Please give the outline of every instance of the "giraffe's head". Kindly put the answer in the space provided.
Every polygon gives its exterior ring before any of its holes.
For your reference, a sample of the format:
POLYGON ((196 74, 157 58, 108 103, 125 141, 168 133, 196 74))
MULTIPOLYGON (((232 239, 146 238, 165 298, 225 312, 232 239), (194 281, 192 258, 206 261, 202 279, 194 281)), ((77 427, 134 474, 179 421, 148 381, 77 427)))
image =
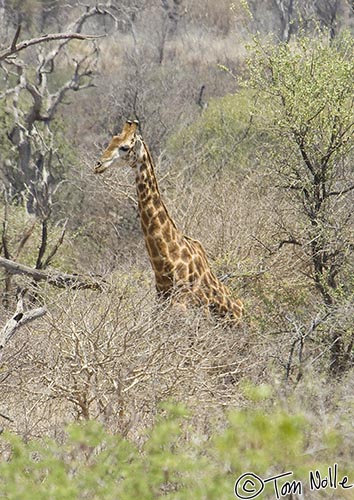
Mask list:
POLYGON ((110 165, 124 165, 131 162, 131 160, 136 159, 135 147, 137 142, 142 143, 137 133, 138 123, 137 121, 126 121, 120 134, 113 137, 110 143, 103 153, 101 159, 97 161, 94 171, 96 173, 103 173, 110 165))

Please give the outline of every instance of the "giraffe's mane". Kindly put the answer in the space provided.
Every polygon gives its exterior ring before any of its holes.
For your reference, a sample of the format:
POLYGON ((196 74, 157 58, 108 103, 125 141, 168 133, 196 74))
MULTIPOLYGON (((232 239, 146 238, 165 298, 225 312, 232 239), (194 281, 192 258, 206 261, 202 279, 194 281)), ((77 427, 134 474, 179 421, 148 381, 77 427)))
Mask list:
POLYGON ((159 185, 157 181, 155 170, 155 166, 151 153, 144 140, 140 137, 140 139, 145 149, 146 153, 148 157, 148 160, 151 166, 152 175, 154 176, 156 188, 158 193, 160 197, 161 203, 171 223, 176 230, 178 230, 177 226, 170 214, 164 201, 161 196, 161 194, 159 189, 159 185))

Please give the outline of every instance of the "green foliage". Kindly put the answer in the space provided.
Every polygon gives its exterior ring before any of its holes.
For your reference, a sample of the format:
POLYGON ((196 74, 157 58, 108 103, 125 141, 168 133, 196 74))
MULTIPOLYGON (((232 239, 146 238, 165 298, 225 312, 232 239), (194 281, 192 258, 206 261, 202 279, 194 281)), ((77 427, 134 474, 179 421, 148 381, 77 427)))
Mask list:
POLYGON ((354 69, 354 38, 346 32, 331 43, 324 37, 314 38, 300 37, 295 39, 294 44, 263 44, 257 39, 251 48, 251 56, 248 60, 249 77, 244 83, 245 87, 254 89, 260 95, 268 112, 262 114, 268 128, 273 131, 273 137, 276 147, 272 148, 288 173, 292 173, 294 182, 299 181, 293 172, 299 160, 299 142, 300 140, 312 164, 320 164, 329 153, 329 168, 335 164, 339 156, 345 156, 349 150, 352 136, 354 109, 352 98, 354 89, 353 79, 354 69), (291 155, 289 150, 297 153, 291 155))
POLYGON ((253 92, 244 91, 236 94, 230 94, 220 98, 211 100, 207 107, 196 121, 172 137, 168 144, 168 148, 171 153, 180 157, 186 163, 193 163, 194 167, 202 167, 203 172, 218 173, 225 168, 232 170, 236 173, 241 171, 248 164, 255 150, 250 147, 251 138, 254 142, 254 128, 251 136, 250 131, 251 125, 258 121, 258 116, 253 114, 253 92))
POLYGON ((260 163, 266 168, 276 184, 284 190, 284 197, 298 216, 298 221, 293 221, 284 228, 285 238, 302 247, 311 263, 313 279, 326 304, 333 304, 337 288, 343 287, 346 273, 340 273, 349 265, 350 231, 348 225, 352 210, 351 194, 354 187, 354 179, 351 163, 353 146, 354 110, 353 93, 354 55, 354 38, 346 32, 332 42, 323 36, 315 39, 300 37, 292 44, 266 45, 256 40, 248 61, 249 79, 244 83, 245 87, 256 90, 268 111, 263 116, 263 121, 272 139, 267 145, 267 166, 261 158, 260 163))
MULTIPOLYGON (((6 211, 6 226, 5 237, 8 250, 11 258, 31 267, 35 266, 42 239, 42 230, 41 221, 29 215, 23 206, 15 204, 9 205, 5 208, 4 203, 0 201, 0 210, 3 220, 6 211)), ((75 250, 66 238, 51 262, 51 266, 57 267, 64 272, 70 272, 72 266, 76 256, 75 250)), ((49 221, 47 226, 46 257, 59 242, 62 234, 62 227, 49 221)))
POLYGON ((234 410, 230 412, 226 429, 216 432, 212 440, 206 441, 191 424, 191 418, 182 406, 167 404, 164 408, 163 416, 159 418, 140 449, 131 442, 118 435, 110 435, 99 423, 92 421, 70 426, 64 444, 59 444, 52 440, 35 441, 25 444, 19 437, 9 434, 3 435, 2 444, 11 458, 0 463, 0 497, 8 499, 85 499, 94 499, 152 500, 161 496, 172 499, 226 499, 232 497, 234 483, 241 474, 251 471, 264 478, 276 471, 292 470, 295 476, 305 480, 307 471, 315 467, 325 470, 326 450, 334 454, 342 444, 335 429, 323 431, 323 446, 320 459, 313 450, 310 454, 311 429, 309 422, 303 415, 285 411, 278 407, 268 411, 257 409, 234 410))

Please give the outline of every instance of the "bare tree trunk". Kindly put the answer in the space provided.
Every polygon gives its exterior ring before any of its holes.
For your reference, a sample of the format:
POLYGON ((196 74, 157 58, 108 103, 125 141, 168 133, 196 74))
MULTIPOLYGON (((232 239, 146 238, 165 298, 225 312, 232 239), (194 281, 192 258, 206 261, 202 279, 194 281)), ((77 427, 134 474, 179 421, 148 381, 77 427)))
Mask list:
POLYGON ((277 6, 280 12, 281 26, 281 40, 287 43, 289 43, 292 32, 292 25, 291 27, 293 12, 293 8, 294 0, 288 0, 288 3, 284 0, 275 0, 277 6))

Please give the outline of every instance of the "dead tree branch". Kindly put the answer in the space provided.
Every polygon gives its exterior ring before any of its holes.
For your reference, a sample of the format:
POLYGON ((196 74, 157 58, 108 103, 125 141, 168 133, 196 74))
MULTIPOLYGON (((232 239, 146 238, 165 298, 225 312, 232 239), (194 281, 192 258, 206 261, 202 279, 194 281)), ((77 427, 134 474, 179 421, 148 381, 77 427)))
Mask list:
POLYGON ((103 290, 103 285, 102 280, 98 281, 90 277, 76 274, 71 274, 61 273, 57 271, 53 271, 38 269, 34 269, 14 261, 0 257, 0 266, 6 270, 8 274, 15 275, 23 275, 31 277, 36 281, 45 281, 52 285, 60 288, 85 289, 91 289, 101 291, 103 290))
POLYGON ((44 307, 37 308, 29 311, 24 312, 23 299, 23 294, 21 294, 19 298, 15 312, 11 319, 7 321, 0 335, 0 359, 4 347, 19 328, 45 315, 47 311, 44 307))
POLYGON ((6 60, 6 59, 31 46, 36 45, 50 41, 61 40, 65 40, 76 39, 80 40, 93 39, 104 37, 106 35, 88 35, 80 33, 59 33, 49 34, 27 40, 24 41, 18 44, 16 42, 19 34, 16 30, 17 39, 16 35, 12 43, 9 47, 4 50, 0 52, 0 61, 6 60))

